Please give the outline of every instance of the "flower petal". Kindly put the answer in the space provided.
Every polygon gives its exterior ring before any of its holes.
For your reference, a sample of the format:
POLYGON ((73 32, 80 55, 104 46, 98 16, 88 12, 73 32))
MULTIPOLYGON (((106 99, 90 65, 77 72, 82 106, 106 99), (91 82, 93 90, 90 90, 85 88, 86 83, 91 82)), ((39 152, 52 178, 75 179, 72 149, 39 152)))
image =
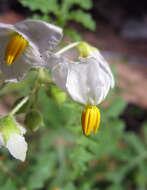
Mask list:
POLYGON ((62 30, 59 28, 53 25, 46 23, 42 21, 38 21, 28 20, 30 21, 25 21, 18 23, 15 25, 4 24, 0 23, 0 49, 1 47, 0 56, 0 69, 1 69, 4 76, 6 82, 17 82, 23 79, 29 70, 33 67, 44 67, 48 65, 48 68, 51 68, 54 63, 58 62, 56 58, 56 56, 48 56, 48 62, 44 59, 46 58, 43 53, 45 53, 43 51, 49 50, 49 49, 54 47, 60 40, 62 37, 62 30), (28 42, 28 44, 24 51, 16 61, 10 66, 6 64, 4 59, 5 55, 5 51, 8 43, 11 39, 16 33, 18 33, 24 37, 28 42))
POLYGON ((24 51, 18 59, 10 66, 7 65, 4 59, 5 55, 5 51, 8 43, 12 37, 12 36, 16 34, 17 33, 13 30, 13 26, 11 25, 0 24, 0 44, 1 48, 0 53, 0 69, 2 70, 2 74, 4 75, 6 83, 7 82, 17 82, 20 80, 22 80, 30 69, 30 68, 35 67, 43 67, 45 66, 42 66, 46 64, 41 57, 40 53, 35 45, 31 43, 26 47, 24 51))
MULTIPOLYGON (((0 23, 0 37, 2 37, 6 35, 10 35, 14 33, 14 29, 13 25, 9 24, 0 23)), ((2 44, 1 43, 1 45, 2 45, 2 44)))
POLYGON ((115 84, 114 78, 109 66, 109 64, 107 62, 98 50, 94 50, 96 51, 91 51, 91 56, 95 57, 96 58, 97 58, 98 63, 99 63, 101 68, 110 76, 111 86, 113 88, 115 84))
POLYGON ((66 86, 67 77, 68 73, 69 65, 70 64, 68 60, 67 59, 63 59, 62 62, 61 62, 57 64, 53 67, 52 68, 52 77, 54 81, 61 90, 63 90, 63 91, 68 93, 66 86))
POLYGON ((111 80, 110 76, 108 74, 103 67, 101 67, 97 60, 97 58, 93 57, 90 57, 86 58, 80 59, 80 62, 70 62, 66 60, 64 62, 57 65, 52 69, 52 73, 53 79, 55 82, 61 89, 69 94, 73 100, 79 103, 87 105, 88 104, 96 105, 100 103, 106 96, 110 88, 111 80))
POLYGON ((0 24, 0 64, 3 62, 4 62, 5 52, 7 45, 10 40, 14 34, 15 32, 12 30, 8 28, 7 29, 7 24, 5 28, 3 27, 1 27, 2 24, 0 24))
POLYGON ((90 104, 95 105, 102 101, 103 99, 104 94, 103 92, 103 88, 105 84, 105 80, 104 82, 103 77, 101 74, 101 71, 98 64, 96 60, 92 58, 86 58, 81 61, 81 62, 76 64, 72 64, 69 69, 69 71, 67 79, 67 84, 66 84, 68 91, 70 95, 74 100, 78 102, 86 105, 90 103, 90 104))
POLYGON ((45 63, 44 66, 45 64, 45 68, 50 70, 57 65, 57 64, 66 62, 67 61, 63 56, 57 55, 48 51, 46 51, 42 53, 42 57, 45 63))
POLYGON ((0 57, 0 62, 1 60, 0 68, 5 78, 5 81, 8 82, 17 82, 23 79, 27 73, 31 68, 38 67, 45 67, 45 63, 43 59, 40 57, 40 53, 36 50, 38 49, 33 49, 31 46, 26 47, 24 51, 21 55, 15 62, 11 64, 13 65, 9 66, 4 62, 6 61, 2 61, 0 57))
POLYGON ((26 134, 26 129, 22 126, 19 124, 18 123, 18 127, 21 132, 22 135, 26 134))
POLYGON ((30 41, 38 47, 38 49, 42 52, 46 50, 48 50, 54 48, 60 41, 62 37, 62 29, 54 25, 38 20, 26 20, 22 22, 17 23, 15 26, 14 26, 17 31, 23 34, 27 37, 28 41, 30 41))
POLYGON ((14 135, 11 135, 6 145, 6 146, 13 157, 15 157, 15 158, 20 160, 23 161, 25 160, 27 149, 27 144, 24 137, 20 135, 16 134, 12 134, 14 135))

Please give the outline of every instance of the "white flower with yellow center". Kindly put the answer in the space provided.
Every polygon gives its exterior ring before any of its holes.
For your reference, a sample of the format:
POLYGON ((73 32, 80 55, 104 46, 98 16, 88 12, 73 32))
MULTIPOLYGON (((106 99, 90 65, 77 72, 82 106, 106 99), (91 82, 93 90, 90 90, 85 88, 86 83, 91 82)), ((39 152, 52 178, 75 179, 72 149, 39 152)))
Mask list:
POLYGON ((19 160, 24 161, 26 156, 27 148, 27 144, 23 135, 25 134, 25 129, 18 124, 12 116, 6 115, 8 116, 2 116, 4 117, 0 118, 0 147, 3 146, 5 146, 9 151, 12 156, 19 160))
MULTIPOLYGON (((18 81, 23 79, 26 74, 30 69, 31 68, 41 67, 45 67, 46 63, 44 59, 45 55, 44 53, 55 47, 58 44, 62 37, 62 29, 58 27, 39 20, 25 20, 27 21, 20 22, 13 25, 0 23, 0 68, 5 78, 6 83, 7 82, 18 82, 18 81)), ((49 60, 49 56, 53 54, 48 54, 48 58, 49 60)))
MULTIPOLYGON (((100 112, 96 105, 100 104, 104 99, 107 96, 109 89, 114 87, 114 80, 113 75, 109 67, 109 66, 102 56, 101 57, 97 56, 92 56, 86 55, 88 56, 82 56, 87 58, 79 58, 79 62, 70 62, 66 59, 52 68, 52 76, 55 83, 64 91, 70 95, 73 100, 81 104, 84 104, 86 107, 83 112, 81 117, 82 127, 84 135, 88 136, 91 132, 93 129, 95 134, 96 133, 98 129, 100 121, 100 112)), ((85 49, 84 47, 83 52, 85 49)), ((90 50, 91 51, 94 49, 90 50)))

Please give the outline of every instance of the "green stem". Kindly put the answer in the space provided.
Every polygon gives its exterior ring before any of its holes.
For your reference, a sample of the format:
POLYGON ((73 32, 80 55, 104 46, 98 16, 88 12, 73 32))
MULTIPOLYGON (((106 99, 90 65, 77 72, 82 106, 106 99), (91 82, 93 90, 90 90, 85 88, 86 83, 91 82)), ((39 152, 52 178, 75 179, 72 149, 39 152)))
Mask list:
POLYGON ((57 52, 56 51, 56 55, 59 55, 67 51, 72 48, 77 47, 75 46, 79 45, 80 42, 75 42, 73 43, 72 43, 66 46, 57 52))
POLYGON ((12 111, 8 114, 12 116, 25 104, 34 93, 36 93, 36 90, 37 92, 40 87, 40 83, 37 85, 36 85, 29 95, 24 98, 20 103, 16 105, 16 108, 15 106, 13 110, 12 108, 12 111))
POLYGON ((38 80, 41 84, 43 82, 45 77, 44 70, 43 68, 39 68, 38 73, 39 71, 39 78, 38 80))
POLYGON ((13 108, 15 109, 11 109, 13 110, 8 114, 12 116, 27 102, 30 96, 26 96, 19 104, 18 103, 16 107, 13 108))
MULTIPOLYGON (((44 73, 43 69, 40 69, 39 72, 39 77, 37 81, 36 80, 36 84, 35 86, 31 92, 28 96, 24 97, 20 103, 15 106, 17 107, 14 107, 10 113, 8 114, 12 116, 27 102, 32 95, 36 93, 35 100, 35 104, 37 104, 37 101, 38 91, 41 86, 41 84, 44 84, 44 73)), ((49 82, 48 81, 48 85, 53 85, 53 83, 49 82)))

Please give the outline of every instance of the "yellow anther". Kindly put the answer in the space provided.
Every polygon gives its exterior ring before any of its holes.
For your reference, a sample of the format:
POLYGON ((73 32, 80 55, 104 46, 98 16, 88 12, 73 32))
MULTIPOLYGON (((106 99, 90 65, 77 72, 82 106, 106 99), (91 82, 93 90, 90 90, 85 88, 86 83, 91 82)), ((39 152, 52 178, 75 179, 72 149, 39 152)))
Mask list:
POLYGON ((84 42, 80 42, 78 46, 77 47, 80 58, 81 57, 85 58, 91 55, 91 52, 96 50, 97 49, 93 47, 88 44, 89 43, 84 42))
POLYGON ((21 35, 17 34, 18 35, 13 36, 10 41, 9 41, 5 51, 5 58, 6 62, 8 65, 9 66, 18 59, 21 54, 22 54, 27 44, 27 42, 21 35))
POLYGON ((88 136, 92 131, 94 128, 94 131, 95 135, 97 131, 100 123, 100 113, 99 109, 95 106, 90 105, 86 107, 82 114, 81 119, 82 126, 83 132, 84 135, 88 136))

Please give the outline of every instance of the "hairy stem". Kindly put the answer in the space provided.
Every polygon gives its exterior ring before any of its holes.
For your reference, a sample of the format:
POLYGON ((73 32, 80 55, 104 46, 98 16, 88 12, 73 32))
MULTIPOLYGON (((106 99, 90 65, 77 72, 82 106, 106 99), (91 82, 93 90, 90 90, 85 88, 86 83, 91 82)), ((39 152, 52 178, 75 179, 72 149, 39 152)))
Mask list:
POLYGON ((12 108, 12 111, 8 114, 12 116, 27 102, 30 96, 26 96, 20 103, 16 105, 16 108, 15 106, 13 110, 12 108))
POLYGON ((67 51, 72 48, 76 47, 80 42, 75 42, 73 43, 72 43, 66 46, 57 52, 56 51, 56 55, 59 55, 67 51))

